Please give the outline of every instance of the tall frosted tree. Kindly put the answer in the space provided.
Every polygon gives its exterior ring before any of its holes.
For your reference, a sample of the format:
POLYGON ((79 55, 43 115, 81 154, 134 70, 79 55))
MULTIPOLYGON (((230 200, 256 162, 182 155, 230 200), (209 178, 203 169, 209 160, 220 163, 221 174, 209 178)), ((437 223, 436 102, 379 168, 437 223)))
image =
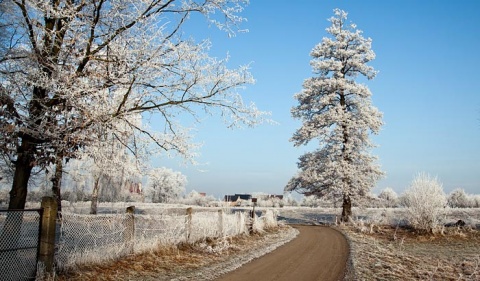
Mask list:
MULTIPOLYGON (((0 156, 12 174, 9 209, 24 209, 28 184, 33 171, 55 163, 60 174, 63 160, 73 157, 79 148, 91 145, 101 139, 97 131, 110 131, 119 121, 128 125, 128 130, 145 136, 163 153, 177 153, 189 159, 194 155, 189 126, 181 123, 185 114, 192 120, 200 120, 205 112, 224 117, 228 126, 241 124, 254 125, 261 120, 263 114, 253 105, 245 105, 237 90, 255 81, 245 65, 233 70, 226 67, 226 61, 209 56, 210 41, 195 42, 183 27, 193 14, 202 15, 208 22, 233 35, 244 19, 240 14, 249 0, 64 0, 46 1, 24 0, 3 0, 0 4, 0 156), (129 121, 131 115, 141 115, 147 118, 155 118, 155 129, 145 122, 140 126, 129 121)), ((124 133, 112 131, 113 136, 124 133)), ((55 176, 56 182, 61 182, 60 177, 55 176)))
POLYGON ((358 30, 355 24, 347 24, 347 12, 335 8, 333 17, 329 19, 332 25, 325 30, 331 35, 323 38, 321 43, 315 46, 311 52, 311 65, 316 76, 306 79, 303 84, 303 90, 294 96, 298 101, 298 105, 293 107, 291 111, 293 117, 302 121, 302 125, 294 134, 291 140, 295 146, 305 145, 314 140, 319 140, 319 148, 300 157, 298 163, 299 173, 290 180, 285 189, 291 191, 295 190, 306 195, 315 195, 319 197, 332 195, 342 201, 342 221, 348 221, 352 214, 352 200, 366 195, 383 173, 376 163, 376 158, 369 153, 373 145, 369 138, 370 134, 377 134, 382 126, 382 114, 372 105, 370 89, 356 80, 361 78, 374 79, 376 71, 366 64, 375 58, 375 54, 371 49, 371 39, 362 37, 362 31, 358 30))

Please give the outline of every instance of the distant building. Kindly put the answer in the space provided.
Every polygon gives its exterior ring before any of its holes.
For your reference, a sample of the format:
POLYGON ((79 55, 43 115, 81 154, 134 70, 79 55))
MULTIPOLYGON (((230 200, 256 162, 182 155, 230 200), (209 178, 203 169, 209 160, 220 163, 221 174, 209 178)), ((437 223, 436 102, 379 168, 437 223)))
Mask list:
POLYGON ((252 200, 252 195, 248 194, 237 194, 233 195, 225 195, 224 197, 224 201, 228 203, 232 206, 242 206, 242 202, 248 202, 252 200))
POLYGON ((248 194, 237 194, 233 195, 225 195, 224 197, 224 201, 227 202, 236 202, 240 200, 247 201, 251 200, 252 199, 252 195, 248 194))

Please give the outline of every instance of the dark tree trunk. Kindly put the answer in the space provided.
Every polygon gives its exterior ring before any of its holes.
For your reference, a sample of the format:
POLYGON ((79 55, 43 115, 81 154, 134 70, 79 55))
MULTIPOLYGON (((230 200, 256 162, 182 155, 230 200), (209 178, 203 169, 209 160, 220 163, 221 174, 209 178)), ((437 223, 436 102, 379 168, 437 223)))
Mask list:
POLYGON ((9 210, 16 209, 24 209, 25 206, 28 188, 28 184, 31 174, 33 166, 33 157, 30 150, 34 146, 28 141, 23 138, 21 146, 17 149, 17 159, 15 163, 15 171, 12 186, 10 193, 9 210))
MULTIPOLYGON (((29 142, 25 140, 22 140, 22 144, 17 150, 17 160, 15 163, 15 171, 12 186, 10 193, 9 210, 23 210, 25 207, 29 180, 33 166, 33 157, 29 150, 34 146, 29 142)), ((19 239, 23 220, 23 212, 20 211, 16 212, 9 212, 3 225, 0 236, 0 250, 17 247, 18 239, 19 239)))
MULTIPOLYGON (((348 222, 352 214, 351 206, 352 207, 350 195, 347 194, 343 194, 342 212, 341 221, 344 222, 348 222)), ((349 153, 346 148, 349 141, 349 135, 347 126, 344 122, 341 126, 343 134, 342 153, 344 161, 350 164, 352 162, 349 153)), ((343 92, 340 95, 340 106, 344 107, 344 111, 347 112, 346 103, 346 98, 343 92)), ((344 175, 343 183, 350 189, 351 187, 351 183, 349 179, 344 175)))
POLYGON ((56 158, 55 173, 52 179, 52 191, 55 196, 55 197, 57 204, 57 217, 61 219, 61 213, 62 209, 61 202, 62 199, 61 194, 61 186, 63 171, 63 154, 59 153, 56 158))
POLYGON ((344 222, 349 222, 350 218, 352 215, 352 209, 351 211, 352 206, 351 199, 349 195, 343 195, 342 214, 341 221, 344 222))

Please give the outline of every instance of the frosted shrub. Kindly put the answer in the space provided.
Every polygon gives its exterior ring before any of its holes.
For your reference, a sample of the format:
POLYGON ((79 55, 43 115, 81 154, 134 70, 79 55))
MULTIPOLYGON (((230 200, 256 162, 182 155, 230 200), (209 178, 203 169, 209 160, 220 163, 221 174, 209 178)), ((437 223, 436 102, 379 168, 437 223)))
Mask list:
POLYGON ((278 216, 277 212, 276 210, 268 209, 263 213, 262 217, 264 221, 264 228, 274 228, 278 226, 277 216, 278 216))
POLYGON ((404 198, 404 203, 407 208, 407 219, 411 226, 416 229, 428 232, 434 232, 438 227, 440 223, 440 216, 445 213, 445 208, 447 203, 446 196, 441 185, 436 178, 433 178, 429 175, 424 173, 420 173, 413 180, 409 188, 405 193, 404 198))
POLYGON ((387 187, 383 190, 382 190, 378 196, 378 198, 382 200, 386 208, 387 207, 394 207, 397 205, 398 201, 398 196, 396 192, 392 189, 387 187))
POLYGON ((194 190, 192 190, 185 198, 177 200, 178 203, 181 203, 186 205, 195 206, 201 206, 205 207, 211 205, 216 204, 218 203, 212 203, 215 202, 215 198, 212 196, 205 196, 194 190))
POLYGON ((472 195, 471 197, 472 207, 475 208, 480 208, 480 195, 472 195))
POLYGON ((450 193, 447 200, 448 205, 453 208, 464 208, 471 207, 473 200, 470 200, 469 195, 467 195, 463 189, 457 188, 450 193))

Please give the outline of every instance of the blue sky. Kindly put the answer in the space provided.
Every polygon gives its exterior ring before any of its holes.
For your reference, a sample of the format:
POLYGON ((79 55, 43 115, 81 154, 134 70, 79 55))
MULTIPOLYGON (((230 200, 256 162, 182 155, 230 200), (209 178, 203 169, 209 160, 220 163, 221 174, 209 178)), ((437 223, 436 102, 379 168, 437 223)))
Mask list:
POLYGON ((373 104, 384 113, 385 125, 379 135, 371 138, 379 147, 371 152, 379 157, 379 163, 386 175, 373 190, 374 194, 389 186, 401 194, 418 172, 426 172, 438 178, 447 193, 456 188, 463 188, 469 193, 480 193, 480 88, 479 83, 480 47, 480 1, 422 1, 404 0, 380 1, 366 0, 360 1, 330 0, 316 1, 252 0, 242 15, 249 20, 240 27, 250 30, 231 38, 203 22, 190 25, 185 32, 191 30, 195 39, 209 38, 212 42, 211 55, 221 58, 230 55, 229 67, 233 68, 250 63, 256 83, 241 92, 246 101, 254 101, 261 110, 270 111, 278 125, 261 125, 257 127, 232 130, 226 128, 218 117, 212 116, 196 127, 195 140, 203 143, 198 160, 200 166, 182 165, 182 159, 160 159, 154 162, 156 166, 165 166, 183 173, 188 179, 187 192, 193 189, 220 197, 225 194, 262 192, 282 195, 284 186, 297 170, 296 164, 299 156, 315 148, 315 144, 295 149, 289 139, 301 123, 291 118, 290 109, 297 103, 292 96, 301 90, 304 79, 312 76, 309 52, 327 34, 325 30, 335 7, 349 12, 348 19, 373 40, 372 48, 378 56, 370 64, 380 71, 375 80, 366 82, 373 94, 373 104))

